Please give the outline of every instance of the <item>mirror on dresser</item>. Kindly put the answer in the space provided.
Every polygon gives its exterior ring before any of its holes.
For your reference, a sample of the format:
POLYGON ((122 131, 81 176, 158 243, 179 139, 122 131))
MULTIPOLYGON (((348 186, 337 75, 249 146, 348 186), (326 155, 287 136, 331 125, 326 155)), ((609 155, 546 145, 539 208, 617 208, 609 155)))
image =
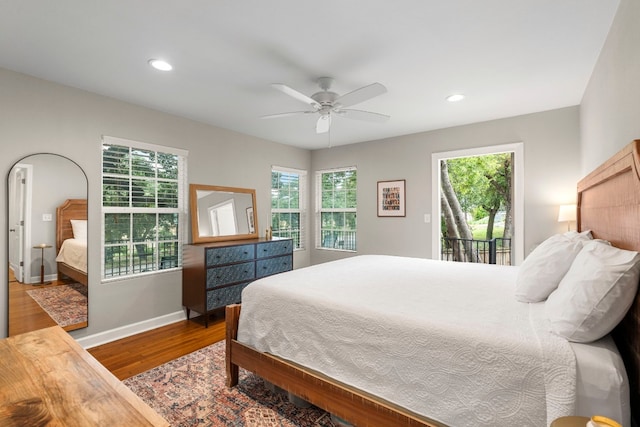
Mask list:
POLYGON ((87 263, 87 178, 81 167, 67 157, 50 153, 41 153, 27 156, 16 162, 7 175, 8 255, 8 290, 8 336, 57 325, 68 331, 88 326, 87 310, 88 304, 87 263))
POLYGON ((238 188, 196 184, 189 184, 192 237, 193 243, 201 243, 244 239, 257 238, 258 232, 256 201, 256 194, 254 189, 238 188))
POLYGON ((291 270, 293 266, 293 241, 289 238, 258 238, 258 231, 256 201, 256 191, 251 189, 190 184, 190 207, 193 243, 185 245, 183 249, 182 290, 182 303, 186 310, 187 320, 193 312, 202 316, 206 327, 210 315, 223 311, 226 305, 240 302, 243 289, 253 281, 268 276, 291 270))

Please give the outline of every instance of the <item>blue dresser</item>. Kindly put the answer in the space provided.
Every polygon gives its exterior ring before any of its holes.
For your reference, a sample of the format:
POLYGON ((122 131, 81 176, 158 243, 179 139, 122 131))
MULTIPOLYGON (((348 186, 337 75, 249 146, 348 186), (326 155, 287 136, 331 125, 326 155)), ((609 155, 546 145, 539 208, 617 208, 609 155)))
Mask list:
POLYGON ((189 320, 191 309, 205 316, 205 325, 208 326, 208 318, 210 313, 226 305, 241 302, 241 291, 253 280, 293 269, 293 243, 291 239, 277 239, 272 240, 256 239, 185 245, 183 249, 183 265, 182 302, 186 309, 187 318, 189 320))

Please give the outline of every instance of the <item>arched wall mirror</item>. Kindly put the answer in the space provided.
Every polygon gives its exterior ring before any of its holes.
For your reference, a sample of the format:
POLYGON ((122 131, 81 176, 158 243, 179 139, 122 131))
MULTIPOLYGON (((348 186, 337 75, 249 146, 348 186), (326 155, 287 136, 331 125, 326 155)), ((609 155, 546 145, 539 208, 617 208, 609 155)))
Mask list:
POLYGON ((43 153, 28 156, 17 162, 9 172, 7 179, 9 282, 8 308, 9 316, 8 336, 14 335, 51 326, 59 325, 68 331, 88 326, 87 243, 87 179, 83 170, 72 160, 56 154, 43 153))
POLYGON ((190 184, 190 203, 192 234, 193 243, 213 242, 218 241, 254 238, 258 237, 256 202, 255 190, 251 189, 228 187, 194 184, 190 184))

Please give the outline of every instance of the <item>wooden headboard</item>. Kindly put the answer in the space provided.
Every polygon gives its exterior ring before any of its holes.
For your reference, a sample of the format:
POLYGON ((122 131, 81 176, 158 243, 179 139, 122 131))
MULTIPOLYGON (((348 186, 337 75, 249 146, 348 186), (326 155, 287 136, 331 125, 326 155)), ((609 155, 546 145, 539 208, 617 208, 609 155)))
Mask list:
MULTIPOLYGON (((617 247, 640 252, 640 140, 635 140, 583 179, 578 184, 578 227, 580 231, 591 230, 594 238, 607 240, 617 247)), ((630 383, 632 418, 638 426, 640 422, 640 293, 638 293, 632 306, 623 321, 616 327, 612 334, 624 361, 630 383)))
POLYGON ((59 252, 63 241, 73 237, 73 233, 70 220, 74 219, 87 220, 87 199, 68 199, 56 208, 56 253, 59 252))

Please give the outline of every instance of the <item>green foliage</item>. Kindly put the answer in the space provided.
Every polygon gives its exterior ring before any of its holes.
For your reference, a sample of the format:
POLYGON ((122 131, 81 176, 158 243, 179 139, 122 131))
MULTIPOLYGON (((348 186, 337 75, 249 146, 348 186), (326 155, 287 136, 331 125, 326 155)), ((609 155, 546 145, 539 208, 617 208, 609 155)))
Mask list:
POLYGON ((481 206, 478 206, 473 209, 472 216, 474 220, 479 220, 488 216, 488 212, 481 206))
POLYGON ((348 171, 328 172, 322 174, 322 183, 321 188, 322 194, 321 198, 322 204, 322 209, 348 209, 357 207, 357 196, 356 192, 357 180, 357 174, 356 170, 346 170, 348 171))
MULTIPOLYGON (((473 240, 486 240, 487 236, 486 227, 472 227, 473 240)), ((493 238, 502 238, 504 233, 504 227, 494 227, 493 232, 493 238)))
POLYGON ((465 212, 471 212, 473 208, 483 207, 486 211, 491 208, 497 210, 502 206, 504 195, 501 191, 505 184, 505 180, 510 178, 510 171, 505 171, 505 164, 511 156, 510 152, 498 154, 450 159, 446 161, 451 182, 460 203, 465 212))
POLYGON ((510 197, 508 189, 510 185, 511 175, 511 153, 503 153, 488 155, 450 159, 446 160, 449 176, 453 189, 464 212, 471 213, 475 220, 485 217, 492 213, 494 214, 506 206, 506 198, 510 197))
POLYGON ((271 179, 272 180, 271 191, 271 205, 272 209, 299 209, 299 203, 300 181, 298 174, 277 171, 273 171, 271 179))
POLYGON ((283 237, 291 237, 294 241, 294 247, 300 248, 300 213, 296 210, 300 209, 300 175, 296 173, 292 173, 279 171, 272 171, 271 180, 271 206, 272 210, 280 210, 282 211, 272 213, 271 224, 271 228, 274 236, 283 237))
POLYGON ((108 144, 103 146, 103 206, 109 208, 136 208, 141 212, 125 212, 105 213, 105 270, 119 270, 114 275, 129 273, 129 259, 135 252, 139 258, 144 256, 153 259, 157 248, 160 256, 175 256, 178 238, 179 217, 178 213, 157 213, 158 208, 178 208, 178 179, 179 159, 177 155, 108 144), (163 242, 157 245, 155 241, 163 242))

